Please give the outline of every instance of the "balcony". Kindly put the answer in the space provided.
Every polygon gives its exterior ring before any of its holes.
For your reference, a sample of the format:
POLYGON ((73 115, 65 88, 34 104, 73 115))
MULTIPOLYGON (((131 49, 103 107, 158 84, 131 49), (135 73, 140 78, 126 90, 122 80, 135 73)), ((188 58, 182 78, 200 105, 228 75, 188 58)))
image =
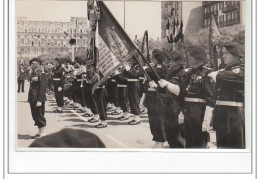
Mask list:
POLYGON ((241 9, 240 8, 240 6, 239 1, 237 4, 229 5, 223 8, 222 11, 223 13, 227 13, 233 11, 241 9))
POLYGON ((205 19, 209 18, 213 15, 214 16, 218 16, 218 10, 214 10, 214 11, 203 14, 203 18, 205 19))
POLYGON ((212 4, 219 3, 216 1, 203 1, 202 4, 203 7, 208 6, 212 4))

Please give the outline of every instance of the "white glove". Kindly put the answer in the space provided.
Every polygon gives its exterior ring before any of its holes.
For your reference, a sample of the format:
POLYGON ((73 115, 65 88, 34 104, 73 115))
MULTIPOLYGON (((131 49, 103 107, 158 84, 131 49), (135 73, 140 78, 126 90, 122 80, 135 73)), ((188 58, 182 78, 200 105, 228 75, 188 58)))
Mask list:
POLYGON ((162 79, 159 81, 158 82, 161 88, 164 88, 167 84, 168 86, 169 82, 165 80, 162 79))
POLYGON ((212 116, 213 108, 208 106, 206 106, 205 114, 204 115, 204 119, 202 125, 202 131, 204 132, 209 131, 213 128, 210 126, 211 119, 212 121, 212 116))
POLYGON ((126 71, 128 71, 132 68, 128 65, 126 65, 125 68, 126 71))
POLYGON ((212 78, 214 81, 215 83, 216 81, 216 77, 219 71, 215 71, 208 74, 208 76, 212 78))
POLYGON ((38 101, 37 102, 36 107, 38 107, 42 106, 42 102, 38 101))
POLYGON ((58 87, 58 90, 59 92, 62 91, 62 87, 58 87))
POLYGON ((150 82, 149 83, 149 87, 152 88, 157 88, 157 84, 153 81, 152 81, 150 82))
POLYGON ((143 65, 143 69, 145 70, 150 67, 144 66, 143 65))
POLYGON ((114 75, 118 75, 119 73, 119 71, 117 70, 115 70, 114 75))

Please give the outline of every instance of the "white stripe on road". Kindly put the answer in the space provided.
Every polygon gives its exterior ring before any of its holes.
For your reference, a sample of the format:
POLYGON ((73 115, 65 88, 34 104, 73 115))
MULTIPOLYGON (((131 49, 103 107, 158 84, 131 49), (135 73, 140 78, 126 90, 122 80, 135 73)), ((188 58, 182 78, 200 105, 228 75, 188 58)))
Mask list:
MULTIPOLYGON (((108 138, 115 142, 116 143, 120 146, 126 148, 130 148, 128 146, 123 143, 112 136, 110 135, 104 134, 102 131, 103 135, 104 135, 108 138)), ((73 110, 69 110, 76 115, 81 119, 84 121, 86 121, 84 118, 73 110)), ((94 127, 96 125, 95 123, 94 127)))
POLYGON ((130 148, 128 146, 118 140, 112 136, 110 135, 106 135, 106 136, 116 143, 122 147, 126 148, 130 148))

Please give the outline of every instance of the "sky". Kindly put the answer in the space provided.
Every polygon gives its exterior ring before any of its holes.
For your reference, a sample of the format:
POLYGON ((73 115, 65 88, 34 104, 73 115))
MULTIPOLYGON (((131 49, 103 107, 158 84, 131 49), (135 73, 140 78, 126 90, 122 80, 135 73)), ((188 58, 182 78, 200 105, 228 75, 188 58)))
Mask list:
MULTIPOLYGON (((16 0, 16 16, 25 16, 28 20, 45 21, 70 21, 70 17, 87 17, 87 1, 64 1, 36 0, 32 1, 22 0, 16 0)), ((125 1, 125 29, 132 39, 136 34, 139 39, 142 38, 145 30, 148 30, 149 37, 155 39, 160 38, 161 34, 161 3, 153 1, 125 1)), ((122 26, 124 26, 124 5, 123 1, 105 1, 105 3, 115 17, 122 26)))

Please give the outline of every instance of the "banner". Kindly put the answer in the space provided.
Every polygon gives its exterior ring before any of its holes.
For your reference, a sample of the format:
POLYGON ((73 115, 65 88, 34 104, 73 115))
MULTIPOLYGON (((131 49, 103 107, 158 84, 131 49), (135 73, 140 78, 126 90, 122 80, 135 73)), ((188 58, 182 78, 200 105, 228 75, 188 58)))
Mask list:
POLYGON ((112 14, 106 6, 103 1, 97 1, 98 6, 100 9, 100 18, 98 21, 98 26, 97 45, 99 52, 98 68, 100 72, 100 83, 104 82, 116 69, 132 57, 135 51, 136 47, 134 43, 131 40, 112 14))

